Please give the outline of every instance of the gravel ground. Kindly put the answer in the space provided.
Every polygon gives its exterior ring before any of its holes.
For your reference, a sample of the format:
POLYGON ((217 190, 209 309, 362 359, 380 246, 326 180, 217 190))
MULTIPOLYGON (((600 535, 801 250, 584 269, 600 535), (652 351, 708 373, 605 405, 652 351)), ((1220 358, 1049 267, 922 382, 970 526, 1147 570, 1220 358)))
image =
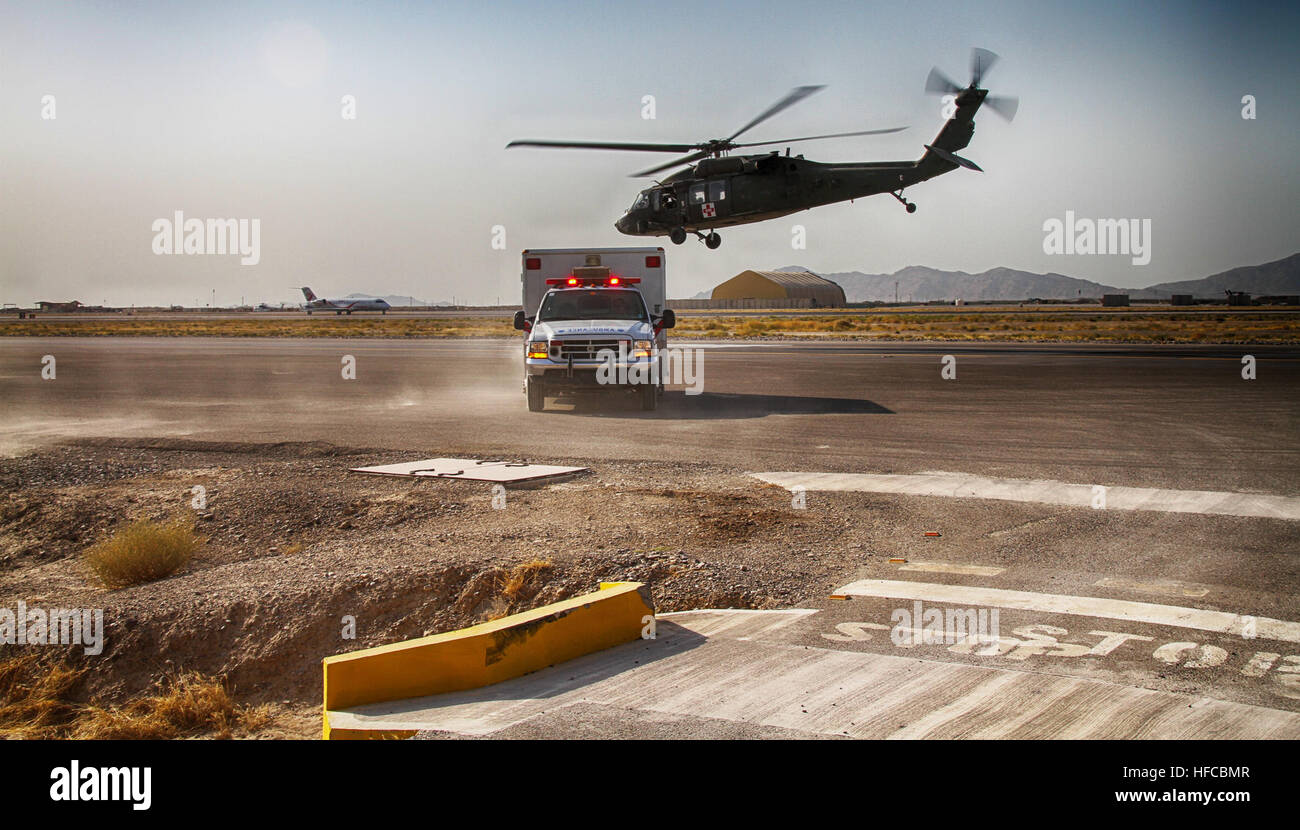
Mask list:
POLYGON ((561 482, 508 492, 504 509, 494 509, 489 483, 371 476, 347 472, 348 467, 413 460, 420 456, 319 444, 247 444, 160 440, 83 441, 0 462, 0 605, 105 609, 105 652, 95 658, 71 647, 68 659, 90 668, 77 694, 118 701, 140 693, 169 671, 184 667, 226 677, 243 701, 271 703, 280 714, 278 735, 311 735, 319 728, 320 660, 327 655, 453 629, 594 590, 600 580, 647 581, 660 611, 709 607, 786 608, 818 598, 867 560, 881 558, 892 528, 908 523, 904 507, 864 496, 837 508, 795 510, 785 490, 761 484, 739 470, 700 465, 537 458, 528 461, 589 466, 592 472, 561 482), (98 586, 80 558, 86 548, 134 518, 160 519, 193 513, 204 544, 182 572, 154 583, 110 591, 98 586), (195 485, 206 488, 206 508, 191 508, 195 485), (356 639, 344 639, 345 616, 355 617, 356 639))

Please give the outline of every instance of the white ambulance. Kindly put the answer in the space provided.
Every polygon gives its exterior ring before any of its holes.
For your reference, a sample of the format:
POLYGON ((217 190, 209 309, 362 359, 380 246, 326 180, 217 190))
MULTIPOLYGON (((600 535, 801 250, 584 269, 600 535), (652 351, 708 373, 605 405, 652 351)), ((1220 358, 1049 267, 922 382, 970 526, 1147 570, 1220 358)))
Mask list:
POLYGON ((666 330, 675 326, 675 313, 666 307, 665 257, 663 247, 532 249, 522 251, 522 309, 515 314, 514 327, 525 333, 524 354, 525 373, 524 386, 530 411, 543 411, 547 396, 585 392, 630 392, 639 395, 642 409, 654 410, 663 388, 659 368, 661 350, 666 349, 666 330))

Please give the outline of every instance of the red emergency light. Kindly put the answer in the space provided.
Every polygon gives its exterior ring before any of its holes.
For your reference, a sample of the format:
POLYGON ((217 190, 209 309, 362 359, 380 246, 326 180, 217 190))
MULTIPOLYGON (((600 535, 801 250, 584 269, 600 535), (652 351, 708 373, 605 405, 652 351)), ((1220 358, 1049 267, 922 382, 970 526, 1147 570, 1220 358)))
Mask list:
POLYGON ((537 257, 532 257, 530 258, 526 258, 525 265, 526 270, 541 270, 541 259, 537 257))
POLYGON ((548 286, 556 286, 575 287, 579 286, 594 287, 610 287, 625 284, 637 284, 641 282, 640 278, 629 278, 614 276, 603 278, 581 278, 574 276, 570 276, 563 278, 550 278, 545 281, 548 286))

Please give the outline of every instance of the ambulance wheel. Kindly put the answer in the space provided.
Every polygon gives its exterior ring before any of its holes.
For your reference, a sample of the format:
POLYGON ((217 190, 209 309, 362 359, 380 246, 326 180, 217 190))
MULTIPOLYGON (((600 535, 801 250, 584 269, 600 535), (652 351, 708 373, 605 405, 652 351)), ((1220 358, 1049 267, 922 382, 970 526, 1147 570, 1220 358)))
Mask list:
POLYGON ((657 408, 658 400, 658 384, 648 383, 642 385, 640 391, 641 405, 641 409, 645 411, 652 411, 657 408))
POLYGON ((710 232, 705 238, 705 244, 710 249, 717 249, 721 243, 721 237, 715 232, 710 232))
POLYGON ((669 237, 673 244, 680 245, 684 243, 687 237, 687 234, 684 228, 676 227, 670 231, 669 237))
POLYGON ((544 389, 541 384, 529 378, 526 385, 528 405, 529 411, 538 412, 545 410, 545 396, 544 389))

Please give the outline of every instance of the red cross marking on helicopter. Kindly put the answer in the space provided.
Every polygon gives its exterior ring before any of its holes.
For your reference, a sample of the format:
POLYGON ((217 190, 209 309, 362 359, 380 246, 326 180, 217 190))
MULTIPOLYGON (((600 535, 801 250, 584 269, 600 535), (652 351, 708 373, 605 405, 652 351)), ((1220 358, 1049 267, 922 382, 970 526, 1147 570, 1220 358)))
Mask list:
POLYGON ((712 218, 716 215, 716 211, 714 203, 705 203, 702 208, 702 215, 706 218, 712 218))

